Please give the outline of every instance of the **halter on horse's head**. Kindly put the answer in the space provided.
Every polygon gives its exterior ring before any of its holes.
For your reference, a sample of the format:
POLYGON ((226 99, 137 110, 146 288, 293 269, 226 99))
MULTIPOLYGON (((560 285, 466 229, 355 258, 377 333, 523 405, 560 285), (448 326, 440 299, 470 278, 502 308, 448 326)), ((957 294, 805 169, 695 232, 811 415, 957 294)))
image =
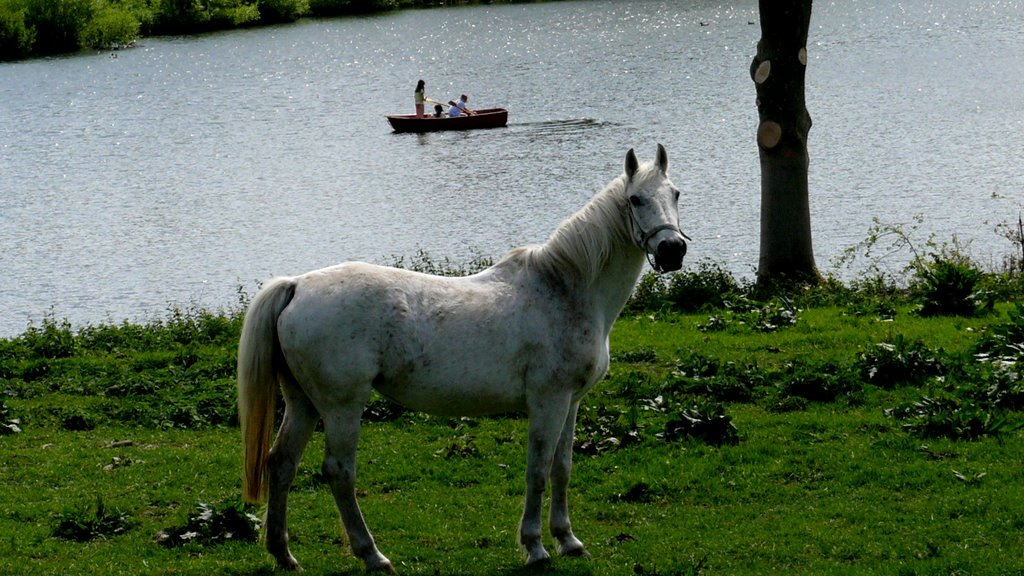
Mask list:
POLYGON ((641 168, 633 150, 628 150, 625 161, 626 187, 626 207, 629 217, 631 234, 635 243, 644 253, 653 269, 660 273, 680 270, 687 248, 685 240, 690 239, 678 227, 678 207, 679 191, 667 177, 668 160, 665 148, 658 143, 657 159, 653 165, 641 168))

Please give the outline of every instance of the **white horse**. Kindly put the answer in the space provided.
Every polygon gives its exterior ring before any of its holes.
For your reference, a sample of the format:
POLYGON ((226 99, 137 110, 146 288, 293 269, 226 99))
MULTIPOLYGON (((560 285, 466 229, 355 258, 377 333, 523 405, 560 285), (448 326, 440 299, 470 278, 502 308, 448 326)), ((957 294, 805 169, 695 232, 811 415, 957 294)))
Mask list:
POLYGON ((645 257, 658 272, 678 270, 687 249, 678 225, 678 190, 667 177, 668 154, 659 143, 656 161, 640 165, 632 149, 625 156, 625 171, 559 227, 543 245, 514 249, 488 270, 466 277, 441 277, 356 262, 316 270, 297 277, 271 279, 254 297, 245 318, 238 353, 239 411, 244 447, 244 500, 258 503, 270 492, 266 520, 266 546, 280 568, 298 570, 299 564, 289 551, 286 519, 288 492, 302 454, 319 419, 324 421, 326 446, 323 466, 353 551, 369 570, 394 571, 368 530, 356 500, 356 452, 362 412, 372 390, 410 409, 441 415, 485 415, 525 410, 529 417, 525 505, 517 535, 530 565, 550 559, 542 543, 542 500, 547 485, 551 487, 549 527, 561 555, 587 555, 586 549, 571 529, 567 501, 577 409, 582 396, 604 376, 609 364, 609 333, 641 274, 645 257), (287 404, 275 444, 270 445, 278 386, 287 404))

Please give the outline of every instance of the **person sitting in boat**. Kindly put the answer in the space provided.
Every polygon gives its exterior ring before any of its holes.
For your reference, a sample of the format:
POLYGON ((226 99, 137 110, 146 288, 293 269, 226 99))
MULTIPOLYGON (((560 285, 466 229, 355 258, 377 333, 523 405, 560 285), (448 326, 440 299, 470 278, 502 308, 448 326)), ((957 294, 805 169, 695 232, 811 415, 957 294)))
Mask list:
POLYGON ((466 104, 468 100, 468 95, 462 94, 458 102, 453 101, 449 101, 450 106, 449 113, 450 117, 457 117, 464 114, 471 115, 475 112, 467 108, 466 104))
POLYGON ((442 117, 444 112, 441 104, 436 104, 434 107, 434 117, 436 118, 440 118, 442 117))

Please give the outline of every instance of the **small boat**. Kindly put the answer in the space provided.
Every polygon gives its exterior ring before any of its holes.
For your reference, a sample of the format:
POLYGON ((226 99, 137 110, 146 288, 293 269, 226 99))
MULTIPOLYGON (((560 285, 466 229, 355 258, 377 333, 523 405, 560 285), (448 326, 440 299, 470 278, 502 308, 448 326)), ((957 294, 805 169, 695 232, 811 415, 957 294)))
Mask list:
POLYGON ((440 117, 428 116, 418 117, 414 114, 404 115, 387 115, 386 117, 395 132, 413 132, 417 133, 450 130, 463 130, 504 127, 507 123, 508 110, 501 108, 474 110, 474 114, 455 117, 444 116, 440 117))

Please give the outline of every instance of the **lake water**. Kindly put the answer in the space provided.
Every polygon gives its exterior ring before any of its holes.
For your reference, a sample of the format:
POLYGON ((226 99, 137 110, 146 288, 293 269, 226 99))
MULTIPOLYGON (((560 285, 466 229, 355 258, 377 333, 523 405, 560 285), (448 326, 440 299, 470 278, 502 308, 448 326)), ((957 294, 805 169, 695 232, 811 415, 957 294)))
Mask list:
MULTIPOLYGON (((302 21, 291 25, 183 38, 148 38, 132 50, 0 64, 0 336, 14 335, 50 314, 78 325, 162 318, 170 306, 233 306, 239 286, 249 292, 270 275, 295 274, 353 258, 385 263, 420 251, 461 264, 476 255, 497 256, 512 246, 543 241, 554 227, 621 171, 625 150, 635 146, 641 159, 652 158, 658 141, 669 149, 672 177, 682 190, 681 225, 692 238, 690 263, 712 259, 740 276, 751 276, 757 263, 760 189, 753 85, 747 72, 760 32, 755 2, 617 0, 414 10, 367 17, 302 21), (429 96, 446 101, 466 92, 472 106, 509 108, 508 129, 408 136, 391 133, 383 114, 412 111, 412 90, 422 77, 429 96)), ((996 262, 1013 247, 993 231, 998 222, 1015 221, 1024 201, 1024 1, 817 0, 810 33, 806 99, 815 124, 810 134, 812 222, 817 263, 826 272, 837 255, 866 236, 873 218, 899 224, 924 216, 919 238, 960 236, 981 262, 996 262)))

